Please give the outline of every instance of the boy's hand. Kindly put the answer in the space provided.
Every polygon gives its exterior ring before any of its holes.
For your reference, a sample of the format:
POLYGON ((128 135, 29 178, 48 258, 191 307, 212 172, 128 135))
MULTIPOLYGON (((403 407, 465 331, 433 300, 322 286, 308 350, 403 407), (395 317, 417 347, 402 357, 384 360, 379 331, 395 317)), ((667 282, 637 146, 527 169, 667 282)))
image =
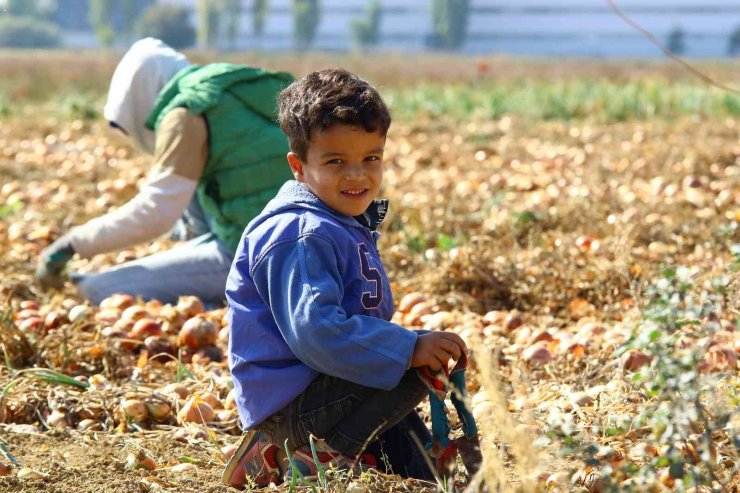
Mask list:
POLYGON ((467 352, 467 348, 463 340, 456 334, 449 332, 430 332, 418 336, 411 360, 411 367, 414 368, 418 367, 429 366, 432 371, 439 371, 446 367, 450 359, 458 360, 462 354, 467 352))

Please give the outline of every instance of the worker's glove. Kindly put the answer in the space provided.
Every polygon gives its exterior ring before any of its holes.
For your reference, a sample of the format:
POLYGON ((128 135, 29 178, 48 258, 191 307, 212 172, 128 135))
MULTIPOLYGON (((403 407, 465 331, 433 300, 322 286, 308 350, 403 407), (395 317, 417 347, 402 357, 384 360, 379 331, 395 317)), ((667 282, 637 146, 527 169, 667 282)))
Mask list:
POLYGON ((64 283, 62 275, 67 262, 74 256, 75 252, 68 234, 59 238, 48 247, 42 251, 37 266, 35 274, 38 281, 42 288, 46 289, 53 288, 60 288, 64 283))

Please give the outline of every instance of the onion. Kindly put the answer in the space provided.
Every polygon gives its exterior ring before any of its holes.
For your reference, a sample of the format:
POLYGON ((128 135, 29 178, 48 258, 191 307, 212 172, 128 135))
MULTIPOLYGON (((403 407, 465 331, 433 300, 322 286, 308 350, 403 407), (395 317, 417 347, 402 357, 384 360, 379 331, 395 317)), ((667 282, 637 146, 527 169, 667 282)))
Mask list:
POLYGON ((123 310, 131 306, 135 303, 135 299, 131 295, 120 293, 116 293, 105 299, 101 301, 100 306, 102 308, 111 308, 121 310, 123 310))
POLYGON ((192 359, 192 363, 197 364, 206 364, 210 362, 221 362, 223 359, 223 353, 221 349, 217 346, 208 344, 202 347, 193 355, 192 359))
POLYGON ((101 423, 94 419, 83 419, 78 423, 77 428, 80 431, 99 431, 101 428, 101 423))
POLYGON ((522 354, 523 359, 535 365, 541 365, 551 361, 554 357, 548 346, 546 341, 540 341, 530 346, 523 351, 522 354))
POLYGON ((90 385, 89 389, 94 390, 104 390, 110 387, 110 384, 106 377, 101 374, 95 374, 90 377, 88 381, 90 385))
POLYGON ((127 418, 136 423, 140 423, 146 420, 148 416, 148 411, 145 403, 137 399, 126 399, 121 404, 121 410, 127 418))
POLYGON ((161 325, 155 321, 149 318, 142 318, 137 320, 133 327, 129 333, 129 337, 142 340, 149 336, 158 335, 162 333, 161 325))
POLYGON ((28 308, 20 311, 16 313, 14 318, 19 321, 25 320, 29 318, 36 318, 40 317, 39 311, 34 308, 28 308))
POLYGON ((427 315, 432 314, 436 305, 435 301, 430 300, 426 301, 422 301, 418 303, 413 305, 408 312, 404 316, 403 320, 405 324, 414 325, 419 324, 423 316, 427 315))
POLYGON ((32 331, 36 331, 43 327, 43 320, 39 317, 31 317, 23 320, 20 324, 18 328, 22 331, 27 332, 32 331))
POLYGON ((44 325, 47 330, 52 330, 58 328, 62 324, 68 321, 67 315, 65 311, 59 310, 51 310, 46 316, 44 320, 44 325))
POLYGON ((649 364, 651 360, 651 357, 643 352, 638 350, 634 350, 624 354, 623 359, 623 368, 627 371, 636 371, 640 369, 640 368, 649 364))
POLYGON ((184 385, 179 383, 171 383, 161 389, 160 393, 167 395, 176 395, 178 398, 183 399, 187 398, 190 394, 190 390, 184 385))
POLYGON ((138 452, 140 453, 134 454, 132 453, 128 455, 125 467, 129 469, 139 469, 152 470, 156 469, 156 462, 142 451, 138 452))
POLYGON ((149 416, 150 416, 156 421, 165 421, 169 417, 171 410, 171 406, 167 402, 162 399, 154 398, 149 398, 145 400, 146 408, 149 416))
POLYGON ((150 318, 150 314, 143 306, 134 305, 127 308, 122 312, 121 317, 122 320, 126 320, 132 322, 145 318, 150 318))
POLYGON ((188 399, 188 400, 178 414, 178 421, 182 426, 186 423, 193 423, 206 424, 215 420, 215 413, 212 407, 207 403, 203 401, 197 396, 194 396, 188 399))
POLYGON ((58 410, 54 410, 47 418, 46 421, 49 426, 53 428, 63 428, 68 426, 67 417, 65 413, 58 410))
POLYGON ((220 449, 221 453, 228 459, 230 459, 234 454, 238 447, 238 443, 234 443, 225 446, 220 449))
POLYGON ((220 422, 227 422, 237 418, 238 416, 237 412, 234 410, 224 410, 226 409, 219 411, 217 414, 217 420, 220 422))
POLYGON ((214 409, 223 409, 224 407, 222 403, 218 397, 214 394, 210 392, 201 392, 196 394, 195 393, 195 397, 208 404, 214 409))
POLYGON ((23 310, 27 309, 31 309, 38 310, 39 306, 37 302, 33 300, 25 300, 20 302, 19 307, 23 310))
POLYGON ((187 320, 183 325, 178 336, 178 345, 182 346, 186 346, 192 350, 196 350, 206 345, 210 345, 215 343, 218 335, 218 328, 212 321, 208 320, 202 316, 196 316, 187 320))
POLYGON ((228 327, 224 327, 219 330, 218 337, 218 342, 226 346, 228 345, 230 334, 230 328, 228 327))
POLYGON ((91 310, 89 306, 85 305, 76 305, 69 310, 68 317, 71 323, 75 323, 85 319, 89 317, 91 310))
POLYGON ((177 310, 188 318, 194 317, 196 315, 203 313, 205 310, 204 304, 202 302, 198 297, 194 296, 180 296, 176 308, 177 310))
POLYGON ((224 408, 227 409, 236 409, 236 393, 235 389, 231 389, 227 395, 227 396, 224 402, 224 408))
POLYGON ((523 318, 518 311, 513 311, 507 315, 504 320, 504 326, 508 333, 520 327, 525 323, 523 318))
POLYGON ((401 300, 398 307, 398 311, 405 313, 409 312, 413 306, 417 304, 422 302, 427 301, 427 297, 420 293, 416 292, 412 292, 405 295, 401 300))
POLYGON ((111 308, 103 308, 95 315, 94 320, 104 325, 113 325, 119 320, 121 316, 121 312, 119 309, 111 308))
POLYGON ((198 469, 196 465, 191 463, 181 463, 171 467, 170 470, 175 473, 183 473, 189 471, 196 470, 198 469))
POLYGON ((18 470, 17 477, 22 480, 48 480, 50 476, 47 474, 34 470, 30 468, 25 467, 18 470))
POLYGON ((157 335, 153 335, 148 337, 144 340, 144 344, 150 355, 150 360, 161 361, 166 361, 172 359, 165 355, 175 355, 175 349, 169 338, 157 335))

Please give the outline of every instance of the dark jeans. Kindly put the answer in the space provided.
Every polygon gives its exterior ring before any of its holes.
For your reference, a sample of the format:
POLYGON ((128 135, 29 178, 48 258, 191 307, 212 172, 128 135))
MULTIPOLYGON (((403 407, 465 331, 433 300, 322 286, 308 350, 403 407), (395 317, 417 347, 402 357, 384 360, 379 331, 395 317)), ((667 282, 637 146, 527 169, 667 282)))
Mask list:
POLYGON ((387 391, 364 386, 327 375, 320 375, 295 399, 287 406, 267 419, 256 428, 281 447, 287 438, 291 450, 307 445, 311 434, 323 439, 332 448, 347 455, 354 456, 366 450, 376 456, 380 466, 403 476, 424 479, 432 479, 433 475, 428 469, 421 452, 410 436, 413 431, 422 445, 432 440, 427 427, 416 413, 415 408, 427 395, 428 389, 415 370, 409 370, 394 389, 387 391))

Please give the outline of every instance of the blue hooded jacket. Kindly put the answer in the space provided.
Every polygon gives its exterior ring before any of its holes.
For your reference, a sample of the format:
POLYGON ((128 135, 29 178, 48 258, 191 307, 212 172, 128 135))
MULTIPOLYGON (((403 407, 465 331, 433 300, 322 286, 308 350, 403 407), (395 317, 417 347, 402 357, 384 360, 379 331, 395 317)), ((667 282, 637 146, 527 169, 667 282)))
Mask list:
POLYGON ((297 181, 289 181, 246 228, 237 250, 226 285, 230 329, 229 364, 234 380, 237 406, 244 429, 252 427, 289 404, 321 373, 330 375, 370 387, 389 390, 396 386, 409 366, 417 336, 415 332, 389 322, 394 306, 390 287, 376 247, 377 234, 370 218, 384 215, 384 205, 377 211, 381 201, 374 202, 363 217, 357 219, 337 213, 297 181))

